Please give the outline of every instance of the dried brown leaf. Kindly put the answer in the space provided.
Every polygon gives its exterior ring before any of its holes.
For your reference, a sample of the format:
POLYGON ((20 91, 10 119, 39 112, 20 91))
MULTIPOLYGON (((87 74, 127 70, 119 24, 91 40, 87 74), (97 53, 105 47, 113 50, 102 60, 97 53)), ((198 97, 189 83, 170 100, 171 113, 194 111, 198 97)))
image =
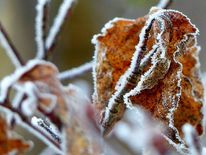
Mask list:
POLYGON ((32 82, 37 87, 40 94, 38 92, 37 97, 39 97, 38 104, 45 109, 51 106, 51 102, 52 96, 56 98, 55 105, 53 109, 53 113, 59 118, 62 124, 63 132, 63 140, 62 147, 65 154, 71 155, 75 154, 76 155, 87 155, 100 154, 100 147, 98 142, 97 144, 97 139, 93 138, 92 135, 96 131, 91 131, 92 134, 86 131, 86 124, 89 124, 89 122, 86 118, 82 116, 85 110, 84 106, 90 103, 88 98, 80 91, 79 91, 77 87, 73 86, 66 87, 62 86, 60 82, 57 78, 57 74, 58 72, 56 68, 52 65, 48 63, 43 64, 38 64, 23 74, 19 80, 20 83, 32 82), (50 96, 47 98, 42 94, 47 94, 50 96))
POLYGON ((58 71, 56 67, 52 64, 47 62, 42 62, 38 63, 38 62, 35 64, 28 70, 21 75, 17 82, 18 82, 22 85, 27 84, 25 83, 30 82, 34 84, 37 90, 34 93, 38 100, 38 106, 44 110, 48 112, 51 112, 53 108, 54 108, 56 103, 61 103, 63 99, 62 100, 61 91, 62 91, 61 88, 62 86, 60 82, 57 78, 58 71))
POLYGON ((105 133, 109 132, 116 122, 121 119, 127 105, 128 106, 135 105, 143 107, 149 111, 153 117, 163 122, 168 128, 166 135, 171 139, 177 143, 182 143, 182 126, 186 123, 192 124, 201 136, 203 131, 202 124, 202 114, 201 112, 203 96, 203 89, 199 74, 198 55, 199 48, 197 45, 196 36, 198 31, 194 25, 190 21, 187 17, 178 11, 157 9, 153 8, 148 16, 134 20, 117 19, 111 22, 109 26, 103 30, 103 34, 96 36, 94 40, 96 46, 94 74, 95 86, 94 101, 97 107, 103 114, 101 118, 105 133))
POLYGON ((112 24, 112 27, 106 30, 106 34, 100 35, 96 38, 98 42, 96 49, 96 64, 95 69, 96 91, 94 95, 96 106, 100 110, 104 109, 107 104, 109 99, 114 92, 116 84, 120 77, 128 68, 131 62, 131 59, 135 50, 135 46, 139 40, 138 36, 141 30, 145 23, 145 18, 140 18, 136 20, 132 20, 120 19, 116 18, 108 24, 112 24))
MULTIPOLYGON (((52 113, 52 118, 50 118, 52 122, 55 125, 61 130, 59 133, 63 135, 54 140, 56 144, 57 142, 62 148, 65 154, 72 155, 74 154, 79 155, 90 155, 97 154, 97 155, 101 153, 100 141, 93 137, 95 134, 100 140, 100 137, 97 133, 94 125, 91 131, 88 127, 90 120, 86 119, 86 109, 85 105, 87 105, 91 103, 87 97, 77 88, 74 86, 64 87, 61 83, 57 77, 58 71, 56 67, 52 64, 48 62, 37 60, 32 60, 23 67, 10 76, 7 80, 3 80, 3 82, 8 84, 8 88, 14 88, 17 92, 21 91, 25 94, 26 98, 22 98, 29 102, 22 102, 22 104, 28 104, 31 99, 36 102, 30 102, 33 104, 37 104, 38 108, 34 109, 30 108, 30 110, 32 109, 33 113, 37 112, 41 112, 43 114, 49 114, 50 117, 52 113), (65 139, 61 142, 60 138, 65 139), (55 121, 58 119, 57 123, 55 121), (52 120, 54 118, 56 120, 52 120)), ((59 136, 58 133, 54 135, 59 136)))

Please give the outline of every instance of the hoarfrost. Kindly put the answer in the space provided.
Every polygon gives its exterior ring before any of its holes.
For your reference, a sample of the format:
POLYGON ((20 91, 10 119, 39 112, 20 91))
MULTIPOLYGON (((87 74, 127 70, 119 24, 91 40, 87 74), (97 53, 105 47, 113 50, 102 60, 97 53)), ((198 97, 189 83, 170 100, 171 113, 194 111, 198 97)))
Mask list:
POLYGON ((27 97, 23 103, 22 106, 24 114, 29 116, 30 115, 32 114, 32 111, 35 111, 37 102, 37 97, 44 95, 43 97, 49 97, 51 100, 51 105, 54 105, 54 102, 56 102, 56 98, 53 96, 49 94, 44 94, 46 93, 41 94, 38 90, 38 89, 34 83, 28 81, 24 83, 22 83, 18 81, 21 77, 23 74, 27 72, 33 68, 37 65, 48 65, 55 69, 56 70, 55 66, 52 64, 51 63, 35 59, 30 61, 24 66, 18 69, 12 74, 4 78, 1 82, 0 89, 1 89, 0 96, 0 102, 3 104, 8 94, 9 89, 12 88, 17 91, 17 95, 13 102, 13 107, 18 106, 19 103, 17 103, 21 100, 23 93, 27 97))
MULTIPOLYGON (((196 36, 199 32, 197 28, 190 22, 190 19, 178 11, 172 10, 161 10, 157 8, 152 8, 148 16, 136 20, 144 25, 139 34, 139 41, 135 48, 134 54, 133 54, 129 68, 126 68, 126 72, 122 73, 124 69, 116 67, 120 62, 112 64, 112 60, 118 56, 115 57, 108 52, 113 52, 113 46, 116 44, 111 44, 111 45, 104 41, 109 38, 120 36, 116 31, 120 28, 124 29, 124 26, 130 30, 130 26, 132 27, 133 23, 129 25, 126 20, 123 26, 117 22, 119 20, 114 18, 114 21, 110 21, 102 30, 102 34, 95 35, 92 41, 95 46, 95 53, 94 57, 95 65, 93 69, 94 84, 95 90, 93 98, 100 108, 103 113, 101 122, 104 129, 104 135, 109 132, 116 122, 120 120, 125 110, 125 107, 133 109, 133 102, 138 104, 138 94, 142 93, 145 98, 152 92, 156 90, 158 83, 162 88, 157 92, 158 98, 160 94, 163 96, 160 104, 168 109, 161 111, 161 106, 153 111, 153 105, 150 107, 145 106, 153 113, 155 118, 160 118, 161 121, 164 118, 163 122, 167 124, 172 133, 176 136, 175 140, 178 141, 175 147, 184 150, 186 146, 180 135, 182 136, 182 132, 179 126, 182 126, 178 119, 173 118, 180 114, 175 112, 183 109, 177 109, 180 99, 183 85, 182 78, 184 78, 182 60, 180 60, 182 55, 189 51, 188 53, 196 59, 197 63, 195 61, 193 68, 198 71, 198 59, 196 54, 199 49, 196 42, 196 36), (184 20, 184 22, 188 24, 188 30, 185 30, 180 38, 173 38, 173 40, 176 44, 173 49, 168 42, 171 38, 170 33, 170 29, 178 27, 174 20, 184 20), (119 68, 121 74, 114 74, 115 78, 111 78, 112 82, 106 78, 102 77, 106 73, 112 73, 114 69, 118 71, 119 68), (151 37, 150 32, 154 34, 155 43, 151 46, 150 42, 147 48, 147 40, 151 37), (110 93, 100 96, 98 100, 98 91, 102 92, 107 90, 107 88, 110 93), (165 89, 165 85, 169 87, 171 86, 171 96, 164 90, 160 90, 165 89), (167 83, 162 80, 165 76, 171 81, 167 83), (172 74, 175 80, 174 87, 172 85, 173 78, 168 78, 172 74), (101 86, 102 83, 108 83, 108 87, 101 86), (151 90, 148 94, 143 90, 151 90), (190 54, 194 48, 194 55, 190 54), (100 79, 100 83, 97 83, 96 79, 100 79), (103 60, 108 58, 108 59, 105 64, 103 60), (113 26, 117 24, 117 29, 113 26), (130 97, 134 100, 130 102, 130 97), (169 105, 165 104, 168 100, 169 105), (169 71, 170 65, 172 69, 169 71), (101 101, 106 98, 106 101, 101 101)), ((195 88, 191 86, 192 92, 190 93, 194 94, 194 104, 200 104, 194 106, 199 107, 201 104, 195 95, 195 88)), ((188 76, 192 76, 187 78, 192 86, 193 70, 188 76)), ((122 52, 124 52, 120 43, 120 47, 115 47, 122 52)), ((200 111, 198 111, 197 118, 201 120, 201 114, 199 115, 200 111)), ((151 102, 158 100, 155 95, 151 102)), ((125 32, 122 36, 125 40, 124 36, 129 34, 125 32)), ((200 128, 198 133, 201 134, 200 128)), ((126 59, 120 58, 122 61, 126 59)), ((128 57, 124 63, 128 61, 128 57)), ((193 123, 194 126, 198 124, 193 123)), ((201 91, 199 92, 201 97, 201 91)), ((142 104, 144 106, 144 100, 142 104)))
POLYGON ((161 16, 165 10, 161 10, 149 16, 149 18, 146 22, 145 26, 143 27, 139 36, 139 41, 138 45, 136 45, 134 54, 131 61, 131 64, 128 70, 122 75, 121 80, 119 83, 119 80, 117 83, 121 86, 118 89, 110 99, 108 105, 108 106, 105 111, 105 116, 103 122, 104 122, 108 121, 110 113, 110 111, 113 107, 115 103, 116 98, 121 95, 122 90, 124 89, 127 83, 127 78, 134 74, 132 72, 136 68, 136 64, 138 61, 139 58, 140 60, 139 54, 140 56, 143 51, 142 52, 142 48, 144 45, 145 36, 147 35, 147 31, 151 26, 152 22, 153 24, 154 19, 159 18, 159 16, 161 16), (121 82, 121 84, 119 84, 120 82, 121 82))
MULTIPOLYGON (((91 41, 93 45, 94 43, 95 47, 95 50, 93 58, 94 58, 94 63, 92 68, 93 72, 92 70, 93 79, 94 87, 93 99, 95 95, 97 97, 98 97, 97 93, 97 89, 95 88, 97 88, 96 73, 95 66, 99 64, 99 61, 98 63, 97 58, 98 50, 101 48, 97 39, 100 36, 105 36, 107 33, 108 29, 112 28, 113 27, 115 22, 122 20, 125 20, 125 18, 121 18, 117 17, 107 23, 105 25, 101 30, 101 33, 103 34, 100 34, 94 35, 91 41)), ((129 21, 134 21, 136 20, 129 19, 129 21)), ((128 20, 127 18, 126 20, 128 20)))

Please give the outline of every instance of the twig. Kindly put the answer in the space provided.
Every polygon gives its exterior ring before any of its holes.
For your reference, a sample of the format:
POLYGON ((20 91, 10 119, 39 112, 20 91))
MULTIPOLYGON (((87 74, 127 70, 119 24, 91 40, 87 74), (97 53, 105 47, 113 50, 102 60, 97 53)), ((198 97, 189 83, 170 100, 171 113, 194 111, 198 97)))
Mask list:
POLYGON ((82 74, 91 70, 93 65, 93 61, 86 63, 78 67, 62 72, 58 75, 58 78, 61 80, 71 79, 77 76, 82 75, 82 74))
POLYGON ((25 64, 24 63, 24 62, 16 48, 9 37, 9 36, 1 23, 0 21, 0 42, 3 48, 5 49, 6 53, 16 68, 20 67, 25 64))
POLYGON ((55 17, 54 22, 51 28, 50 29, 48 36, 46 39, 46 48, 47 52, 44 59, 47 59, 50 52, 51 53, 52 51, 54 46, 57 39, 58 35, 60 32, 62 28, 64 23, 65 23, 66 19, 70 13, 72 6, 72 4, 76 1, 74 0, 64 0, 61 5, 58 12, 57 16, 55 17))
POLYGON ((37 46, 37 53, 36 58, 41 59, 45 56, 45 46, 46 32, 47 22, 48 24, 47 20, 48 12, 48 7, 50 0, 38 0, 37 3, 36 9, 37 13, 35 23, 36 36, 35 38, 37 46))
POLYGON ((48 121, 42 119, 35 116, 33 116, 31 120, 31 124, 38 128, 40 128, 40 129, 45 131, 52 137, 57 141, 60 143, 61 143, 61 141, 60 137, 57 133, 56 134, 54 130, 51 126, 50 122, 46 122, 48 121))
POLYGON ((32 125, 32 124, 26 116, 22 115, 22 114, 19 110, 12 107, 8 104, 2 103, 0 103, 0 106, 5 109, 13 113, 13 114, 17 114, 21 120, 23 124, 19 124, 20 126, 25 127, 30 129, 32 129, 27 131, 30 131, 35 132, 35 135, 40 135, 42 136, 37 136, 42 140, 45 142, 49 141, 48 142, 51 144, 56 148, 57 151, 58 149, 58 152, 61 152, 61 147, 59 143, 55 141, 47 135, 42 131, 36 127, 32 125), (46 141, 45 141, 42 139, 46 139, 48 141, 46 141))
POLYGON ((157 3, 157 7, 164 9, 168 9, 171 4, 172 4, 173 0, 160 0, 158 4, 157 3))

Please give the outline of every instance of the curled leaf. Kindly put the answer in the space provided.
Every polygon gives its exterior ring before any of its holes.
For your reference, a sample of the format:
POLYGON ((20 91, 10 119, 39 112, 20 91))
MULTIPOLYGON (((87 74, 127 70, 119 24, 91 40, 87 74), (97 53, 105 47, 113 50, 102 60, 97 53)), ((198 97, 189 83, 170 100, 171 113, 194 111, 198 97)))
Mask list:
POLYGON ((202 115, 201 111, 203 98, 203 88, 199 74, 199 64, 198 56, 199 48, 197 45, 196 36, 198 32, 197 28, 193 25, 187 17, 178 11, 153 8, 147 16, 135 20, 121 19, 116 19, 110 22, 106 26, 103 30, 103 34, 98 35, 94 37, 93 42, 96 46, 95 57, 94 75, 95 85, 95 91, 93 98, 97 108, 101 113, 100 117, 105 135, 110 131, 117 121, 121 119, 127 107, 139 106, 144 108, 150 112, 154 118, 164 123, 168 127, 166 135, 176 143, 184 143, 182 139, 183 135, 182 131, 182 127, 185 123, 189 123, 195 127, 199 135, 203 133, 202 120, 202 115))
MULTIPOLYGON (((52 111, 58 99, 56 96, 58 95, 61 84, 57 78, 56 77, 56 76, 58 72, 57 68, 52 64, 48 62, 37 60, 30 60, 25 66, 18 69, 11 75, 4 78, 1 82, 1 91, 0 98, 1 102, 5 102, 4 101, 9 94, 9 89, 13 89, 16 90, 17 94, 22 94, 24 95, 19 95, 20 99, 15 99, 22 103, 23 99, 23 103, 22 107, 27 109, 22 109, 23 113, 24 112, 32 111, 29 113, 25 113, 25 115, 32 115, 32 113, 36 110, 37 106, 43 109, 43 111, 48 112, 52 111)), ((19 104, 15 103, 16 104, 18 104, 14 106, 17 106, 19 104)))
POLYGON ((91 103, 87 97, 76 87, 72 85, 68 87, 64 87, 61 83, 57 77, 58 73, 57 68, 53 64, 40 60, 31 60, 23 67, 19 69, 14 73, 4 79, 1 84, 1 89, 6 91, 0 95, 2 100, 5 99, 9 92, 9 88, 15 89, 17 93, 24 94, 18 96, 22 98, 15 100, 21 102, 18 107, 24 107, 22 110, 26 116, 31 117, 31 124, 36 128, 42 132, 48 137, 50 138, 54 145, 58 147, 56 151, 60 151, 58 149, 62 149, 65 154, 72 155, 86 155, 101 154, 100 139, 100 135, 97 131, 97 126, 93 123, 92 125, 91 122, 95 120, 88 120, 86 112, 87 108, 86 107, 91 103), (33 115, 39 112, 45 116, 52 116, 48 123, 43 119, 37 117, 33 115), (32 105, 37 105, 33 109, 32 105), (26 115, 30 109, 29 115, 26 115), (50 126, 50 120, 52 124, 50 126))

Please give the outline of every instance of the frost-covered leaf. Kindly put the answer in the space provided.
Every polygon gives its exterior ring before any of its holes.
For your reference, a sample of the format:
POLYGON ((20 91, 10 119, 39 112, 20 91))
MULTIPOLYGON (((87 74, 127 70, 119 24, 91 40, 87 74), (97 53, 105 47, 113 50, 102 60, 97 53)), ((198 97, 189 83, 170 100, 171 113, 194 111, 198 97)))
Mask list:
POLYGON ((6 155, 10 153, 14 153, 15 151, 15 154, 19 154, 19 155, 27 151, 31 147, 30 143, 28 143, 25 141, 19 138, 16 138, 12 135, 14 135, 11 130, 7 123, 1 115, 0 116, 0 154, 2 155, 6 155))
POLYGON ((1 82, 1 92, 0 99, 3 103, 9 94, 9 90, 10 88, 16 90, 17 94, 17 96, 13 102, 15 103, 14 107, 18 105, 17 101, 21 102, 22 101, 23 101, 21 106, 22 110, 22 112, 26 115, 31 116, 34 111, 35 111, 37 107, 39 107, 43 109, 43 111, 50 112, 54 107, 58 98, 59 93, 61 93, 60 89, 61 85, 60 81, 58 80, 56 76, 58 72, 58 71, 54 65, 48 62, 37 60, 31 60, 24 66, 18 69, 12 74, 4 78, 1 82), (23 100, 23 98, 25 94, 25 98, 23 100))
POLYGON ((23 120, 19 121, 17 117, 15 117, 16 123, 21 126, 32 132, 33 134, 37 136, 43 141, 51 146, 58 147, 55 149, 59 152, 60 134, 58 132, 54 132, 48 127, 43 124, 39 120, 36 125, 32 119, 34 115, 48 116, 48 120, 49 118, 55 124, 57 128, 61 125, 61 123, 53 110, 57 105, 58 102, 60 107, 61 104, 62 96, 61 97, 62 91, 62 86, 60 82, 57 78, 58 71, 56 67, 51 63, 45 61, 37 60, 30 60, 26 65, 22 67, 17 69, 14 73, 10 75, 5 77, 1 82, 1 89, 0 100, 2 105, 5 109, 5 103, 7 104, 6 108, 12 108, 11 112, 16 112, 18 116, 23 120), (16 93, 14 99, 11 100, 11 104, 8 99, 11 94, 11 90, 15 90, 16 93))
POLYGON ((34 94, 37 97, 39 106, 44 110, 48 112, 52 111, 58 101, 62 99, 60 99, 61 88, 62 86, 60 82, 57 78, 58 71, 56 67, 52 64, 47 62, 41 61, 36 61, 37 63, 31 68, 21 76, 18 82, 22 85, 26 84, 28 82, 32 82, 34 85, 34 94))
POLYGON ((36 128, 45 135, 50 138, 55 145, 60 147, 59 149, 63 149, 64 153, 70 155, 70 154, 83 155, 91 155, 95 154, 97 155, 101 153, 100 140, 101 139, 98 130, 97 124, 95 124, 95 120, 91 114, 87 113, 88 107, 91 102, 82 91, 81 91, 76 87, 72 85, 66 87, 62 85, 58 78, 58 71, 56 67, 52 64, 48 62, 40 60, 30 60, 25 66, 21 68, 16 70, 12 75, 8 76, 2 80, 1 85, 1 96, 2 103, 7 98, 10 89, 15 89, 17 93, 13 105, 14 108, 18 108, 20 107, 24 115, 31 119, 31 125, 36 128), (52 125, 56 125, 56 127, 51 126, 51 124, 46 122, 42 119, 33 115, 39 112, 46 116, 48 115, 52 122, 52 125))
POLYGON ((166 135, 176 143, 184 143, 182 139, 183 138, 182 127, 185 123, 189 123, 195 127, 199 135, 203 133, 202 120, 202 114, 201 112, 203 96, 203 89, 199 74, 199 63, 198 56, 199 48, 197 45, 196 36, 198 32, 197 28, 193 25, 187 17, 178 11, 153 8, 147 16, 135 20, 121 19, 115 19, 107 24, 100 34, 94 37, 93 42, 96 46, 94 71, 95 91, 93 98, 97 108, 102 113, 100 117, 102 125, 106 134, 110 131, 117 121, 121 119, 126 108, 134 105, 143 107, 149 111, 153 117, 162 122, 167 126, 167 131, 166 135))

